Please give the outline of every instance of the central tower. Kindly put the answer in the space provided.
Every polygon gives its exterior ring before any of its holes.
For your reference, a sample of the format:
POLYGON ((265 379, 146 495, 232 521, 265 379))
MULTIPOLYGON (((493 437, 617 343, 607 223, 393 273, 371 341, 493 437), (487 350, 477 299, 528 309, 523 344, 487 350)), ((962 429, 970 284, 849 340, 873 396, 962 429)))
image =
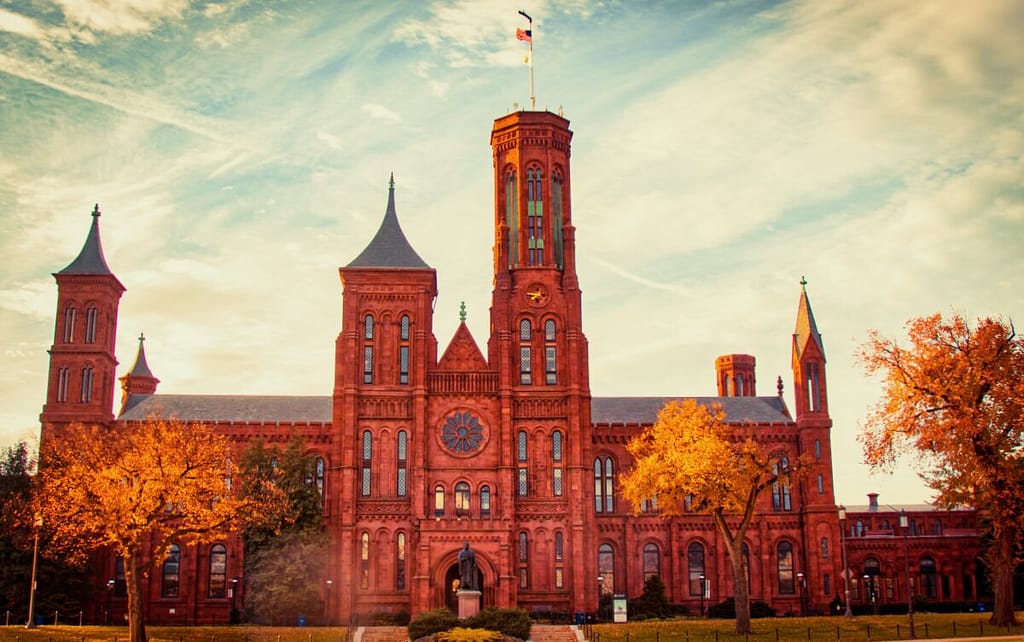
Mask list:
POLYGON ((508 469, 512 473, 518 552, 513 561, 520 607, 566 600, 576 606, 596 603, 595 589, 582 579, 595 576, 593 532, 585 527, 585 514, 594 501, 590 485, 591 423, 587 341, 582 331, 581 296, 576 270, 570 191, 570 121, 550 112, 520 111, 496 119, 491 136, 495 182, 494 267, 488 361, 499 373, 499 395, 508 469), (547 557, 528 564, 529 556, 547 557))

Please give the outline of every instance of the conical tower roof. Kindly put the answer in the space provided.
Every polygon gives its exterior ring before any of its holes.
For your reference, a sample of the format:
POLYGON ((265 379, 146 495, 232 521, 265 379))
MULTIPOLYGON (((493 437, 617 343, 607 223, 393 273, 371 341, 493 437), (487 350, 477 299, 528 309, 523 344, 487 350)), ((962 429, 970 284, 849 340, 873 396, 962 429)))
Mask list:
POLYGON ((112 275, 112 272, 106 262, 103 254, 100 236, 98 220, 101 213, 97 203, 92 213, 93 220, 85 242, 78 256, 66 267, 56 274, 69 275, 112 275))
POLYGON ((794 337, 798 358, 802 355, 808 344, 808 340, 813 340, 824 359, 824 351, 822 339, 817 327, 806 290, 806 279, 802 278, 801 283, 802 288, 798 308, 796 326, 794 332, 794 337))
POLYGON ((389 182, 389 193, 387 206, 384 218, 375 236, 361 253, 345 267, 352 268, 430 268, 416 252, 406 238, 399 223, 395 206, 395 194, 393 173, 389 182))
POLYGON ((139 344, 137 354, 135 361, 129 370, 128 376, 135 377, 142 377, 155 378, 148 365, 145 352, 144 345, 145 338, 143 334, 139 335, 139 344))

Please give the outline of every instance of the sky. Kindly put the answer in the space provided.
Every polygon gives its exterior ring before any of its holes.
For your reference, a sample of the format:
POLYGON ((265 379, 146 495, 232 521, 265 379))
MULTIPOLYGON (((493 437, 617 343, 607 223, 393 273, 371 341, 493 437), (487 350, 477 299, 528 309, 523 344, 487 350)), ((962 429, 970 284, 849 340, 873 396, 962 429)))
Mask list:
POLYGON ((107 263, 127 289, 121 301, 117 345, 120 376, 132 364, 143 331, 149 364, 165 393, 330 395, 341 304, 339 272, 371 239, 384 213, 389 175, 394 172, 399 219, 413 247, 439 274, 434 329, 442 351, 457 327, 462 300, 477 344, 486 345, 491 281, 493 178, 489 134, 494 119, 530 105, 528 47, 513 36, 533 16, 536 109, 563 113, 573 128, 572 207, 593 395, 715 395, 714 357, 735 352, 757 356, 757 393, 774 395, 780 374, 792 409, 791 342, 803 276, 825 346, 837 502, 864 505, 866 492, 879 492, 881 504, 926 502, 931 495, 905 458, 893 473, 868 470, 857 436, 881 389, 855 359, 871 328, 900 339, 910 318, 935 313, 1024 319, 1020 290, 1024 275, 1024 2, 987 0, 968 4, 919 0, 755 2, 478 1, 156 0, 0 0, 0 446, 37 438, 56 308, 55 273, 71 262, 82 246, 97 202, 107 263))

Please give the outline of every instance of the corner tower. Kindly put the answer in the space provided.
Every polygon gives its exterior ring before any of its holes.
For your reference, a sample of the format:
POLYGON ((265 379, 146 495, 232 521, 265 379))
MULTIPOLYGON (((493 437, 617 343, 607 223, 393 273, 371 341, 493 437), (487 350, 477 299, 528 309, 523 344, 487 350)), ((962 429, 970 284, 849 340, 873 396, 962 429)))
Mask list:
POLYGON ((58 295, 54 340, 50 350, 47 397, 40 418, 46 433, 46 426, 55 426, 77 421, 105 424, 112 421, 116 376, 115 342, 119 301, 125 289, 106 263, 100 239, 99 218, 101 213, 97 204, 92 212, 92 223, 80 253, 68 266, 53 275, 57 281, 58 295))
POLYGON ((547 604, 597 605, 596 586, 582 578, 596 577, 595 533, 585 528, 587 511, 592 510, 592 479, 585 475, 592 470, 591 417, 587 342, 582 329, 581 296, 576 270, 570 187, 570 121, 550 112, 520 111, 496 119, 491 134, 495 187, 494 267, 488 361, 499 373, 499 401, 501 408, 502 468, 508 471, 521 552, 511 562, 516 579, 513 602, 526 609, 547 604), (527 554, 543 560, 542 549, 532 550, 551 535, 564 541, 564 552, 544 574, 524 566, 527 554))

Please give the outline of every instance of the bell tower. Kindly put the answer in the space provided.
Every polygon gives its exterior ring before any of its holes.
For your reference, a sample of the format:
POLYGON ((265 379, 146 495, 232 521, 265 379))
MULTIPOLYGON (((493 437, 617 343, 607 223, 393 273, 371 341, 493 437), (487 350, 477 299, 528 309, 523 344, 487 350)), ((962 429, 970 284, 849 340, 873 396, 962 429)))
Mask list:
POLYGON ((78 256, 64 269, 54 274, 57 283, 58 295, 54 340, 50 350, 49 382, 47 396, 40 418, 44 426, 65 424, 75 421, 109 424, 113 419, 113 404, 116 381, 115 342, 119 301, 125 289, 106 263, 101 246, 99 224, 100 211, 97 204, 92 212, 92 222, 85 242, 78 256))
POLYGON ((509 472, 510 501, 519 532, 520 560, 532 552, 531 544, 551 535, 564 540, 564 549, 546 576, 532 579, 521 565, 512 571, 518 579, 514 602, 526 608, 553 598, 579 606, 597 604, 596 586, 582 579, 596 576, 594 533, 585 528, 587 511, 593 507, 593 483, 585 474, 592 470, 591 419, 587 341, 582 328, 580 288, 576 272, 574 232, 570 192, 570 145, 572 137, 568 120, 550 112, 518 111, 496 119, 491 134, 495 186, 494 267, 488 361, 499 373, 499 399, 502 421, 501 467, 509 472))

